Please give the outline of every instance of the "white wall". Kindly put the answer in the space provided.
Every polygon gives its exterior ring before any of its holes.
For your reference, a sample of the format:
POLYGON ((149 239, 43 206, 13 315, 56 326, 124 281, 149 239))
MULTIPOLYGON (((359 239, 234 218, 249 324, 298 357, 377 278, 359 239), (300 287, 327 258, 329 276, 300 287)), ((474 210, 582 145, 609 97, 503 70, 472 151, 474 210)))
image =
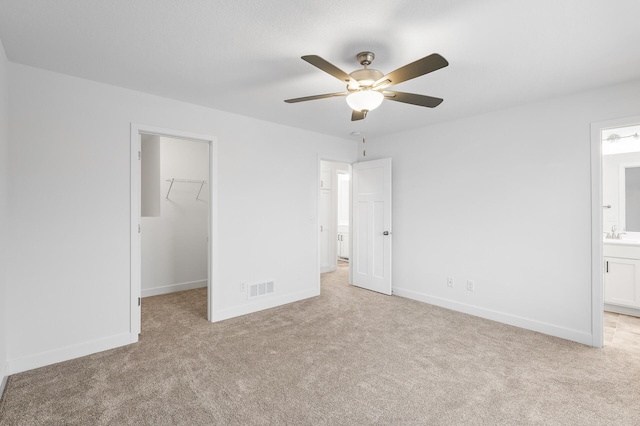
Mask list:
POLYGON ((9 63, 10 129, 11 254, 9 263, 8 318, 8 353, 11 373, 125 344, 131 340, 129 325, 130 295, 129 281, 130 261, 130 122, 217 136, 217 231, 218 258, 214 268, 214 320, 231 317, 318 294, 317 189, 319 157, 351 162, 356 159, 355 142, 313 133, 16 64, 9 63), (249 301, 240 290, 240 282, 275 280, 276 293, 249 301))
POLYGON ((633 153, 629 153, 606 155, 602 156, 603 205, 611 205, 611 209, 603 209, 603 232, 610 232, 614 224, 620 232, 622 229, 619 222, 620 206, 620 166, 624 164, 640 164, 640 151, 633 153))
POLYGON ((158 138, 159 152, 158 162, 159 169, 160 213, 158 217, 142 217, 141 247, 142 255, 142 293, 143 297, 207 286, 207 258, 208 214, 209 146, 205 143, 167 138, 158 138), (196 201, 201 184, 176 182, 172 185, 168 200, 167 197, 171 178, 207 181, 196 201))
POLYGON ((8 194, 9 166, 8 158, 9 152, 8 91, 7 75, 9 66, 1 40, 0 43, 0 395, 2 394, 4 378, 8 373, 7 366, 7 310, 8 306, 6 294, 7 282, 6 270, 9 264, 7 257, 9 248, 8 237, 8 206, 9 198, 8 194))
POLYGON ((393 157, 393 292, 397 294, 581 342, 591 345, 591 276, 590 123, 640 114, 640 81, 587 92, 441 124, 384 138, 368 137, 367 159, 393 157), (466 291, 467 279, 475 280, 475 292, 466 291), (455 277, 455 288, 446 287, 446 276, 455 277))

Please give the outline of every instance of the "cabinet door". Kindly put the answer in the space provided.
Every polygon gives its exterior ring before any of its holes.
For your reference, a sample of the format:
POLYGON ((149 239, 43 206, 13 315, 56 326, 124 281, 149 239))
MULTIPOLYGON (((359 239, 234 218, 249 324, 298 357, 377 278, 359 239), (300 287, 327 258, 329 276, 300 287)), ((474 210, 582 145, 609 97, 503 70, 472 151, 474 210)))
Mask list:
POLYGON ((604 257, 605 265, 604 281, 605 289, 605 303, 608 303, 632 307, 640 308, 640 260, 608 257, 604 257))
POLYGON ((347 233, 342 233, 341 236, 341 257, 348 259, 349 257, 349 234, 347 233))

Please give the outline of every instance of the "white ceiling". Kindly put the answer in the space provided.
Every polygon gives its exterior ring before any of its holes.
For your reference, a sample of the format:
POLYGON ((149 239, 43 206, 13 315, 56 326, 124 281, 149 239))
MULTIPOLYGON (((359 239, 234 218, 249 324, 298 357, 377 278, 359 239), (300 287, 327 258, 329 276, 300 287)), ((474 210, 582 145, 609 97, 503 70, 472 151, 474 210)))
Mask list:
POLYGON ((369 138, 543 99, 640 78, 640 1, 636 0, 366 0, 324 0, 237 0, 233 1, 193 0, 4 0, 0 2, 0 38, 11 61, 323 133, 349 138, 352 132, 364 131, 369 138), (372 67, 386 73, 436 51, 447 59, 451 66, 397 86, 393 89, 445 98, 440 107, 429 109, 387 101, 363 121, 352 123, 344 97, 286 105, 283 99, 343 91, 344 84, 300 59, 302 55, 317 54, 348 72, 360 68, 354 56, 365 49, 377 54, 372 67))

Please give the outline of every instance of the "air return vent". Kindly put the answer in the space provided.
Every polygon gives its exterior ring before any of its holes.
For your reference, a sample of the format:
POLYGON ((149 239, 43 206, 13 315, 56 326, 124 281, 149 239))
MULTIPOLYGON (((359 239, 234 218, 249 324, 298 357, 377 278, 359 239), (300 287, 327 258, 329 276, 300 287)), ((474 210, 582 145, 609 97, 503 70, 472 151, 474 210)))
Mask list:
POLYGON ((250 284, 248 288, 249 292, 248 297, 253 298, 263 296, 274 292, 274 281, 268 281, 266 282, 257 283, 253 284, 250 284))

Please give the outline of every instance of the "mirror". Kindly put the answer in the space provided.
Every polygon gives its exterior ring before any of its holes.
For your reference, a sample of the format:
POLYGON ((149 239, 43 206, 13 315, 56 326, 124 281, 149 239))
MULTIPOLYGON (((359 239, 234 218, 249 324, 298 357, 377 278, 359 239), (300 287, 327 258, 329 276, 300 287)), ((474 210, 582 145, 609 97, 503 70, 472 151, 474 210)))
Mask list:
POLYGON ((636 164, 632 165, 621 165, 620 170, 620 228, 624 229, 628 232, 640 232, 640 165, 636 164))

